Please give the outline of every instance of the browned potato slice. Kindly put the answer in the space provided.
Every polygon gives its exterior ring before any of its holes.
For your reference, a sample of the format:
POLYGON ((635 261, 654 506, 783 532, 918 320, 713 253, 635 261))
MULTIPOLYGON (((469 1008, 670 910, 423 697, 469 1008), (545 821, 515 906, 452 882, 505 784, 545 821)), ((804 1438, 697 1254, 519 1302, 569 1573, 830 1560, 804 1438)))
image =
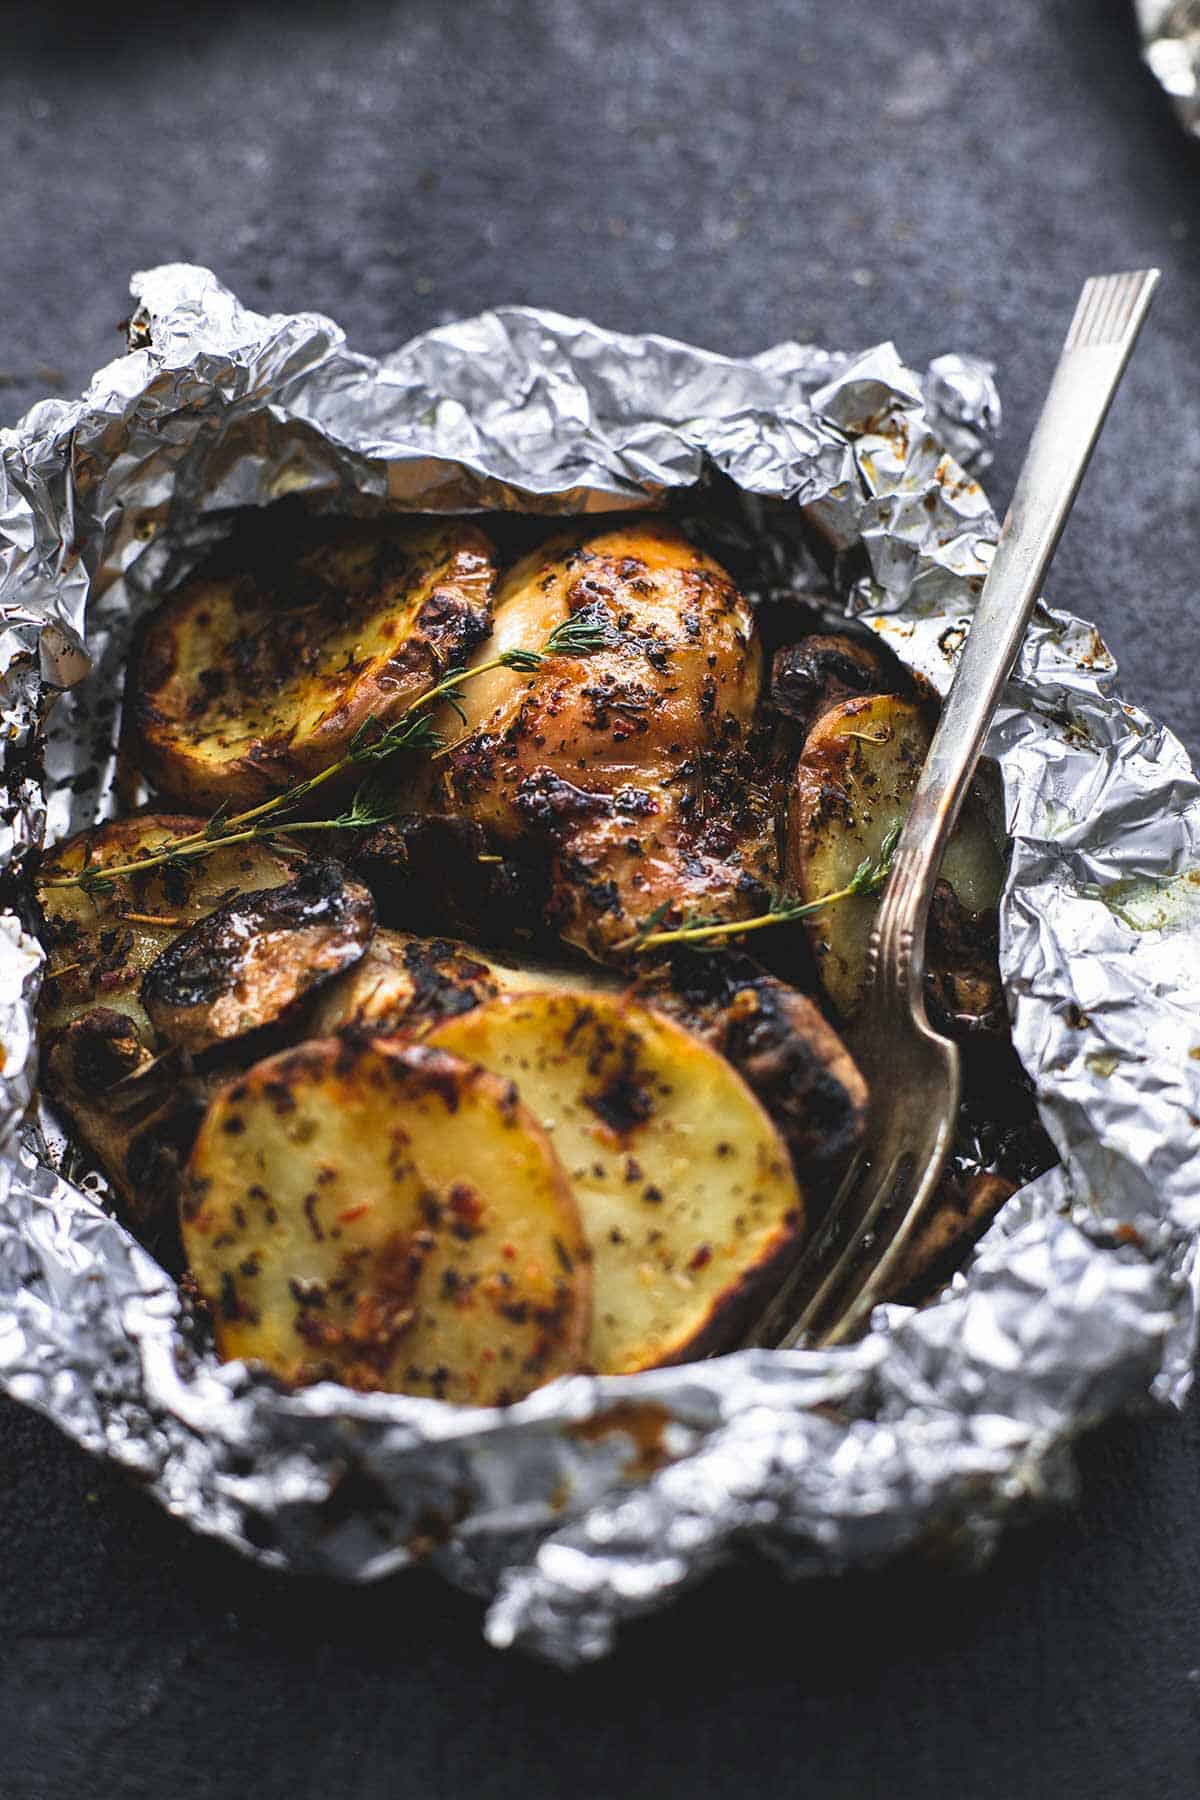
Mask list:
POLYGON ((283 1019, 313 990, 361 959, 374 930, 374 906, 369 892, 334 861, 313 861, 287 884, 235 897, 171 942, 150 966, 142 980, 141 997, 151 1021, 165 1039, 195 1054, 283 1019))
MULTIPOLYGON (((848 886, 862 861, 878 858, 889 832, 906 818, 916 780, 928 752, 930 734, 924 710, 914 701, 890 694, 847 700, 821 716, 805 744, 788 801, 785 852, 788 886, 807 903, 848 886)), ((878 903, 877 897, 855 896, 830 905, 806 920, 822 981, 840 1014, 851 1018, 862 1000, 870 935, 878 903)), ((997 906, 1003 877, 1002 862, 979 805, 969 797, 943 860, 941 875, 967 913, 977 915, 997 906)))
MULTIPOLYGON (((848 1051, 814 1003, 740 954, 705 954, 652 969, 631 994, 640 1002, 669 1015, 724 1056, 745 1079, 785 1138, 807 1192, 830 1188, 861 1141, 866 1104, 866 1087, 848 1051)), ((378 931, 364 959, 322 991, 310 1020, 314 1036, 348 1029, 412 1034, 426 1021, 456 1016, 499 994, 573 991, 617 996, 627 988, 620 974, 594 965, 571 967, 523 957, 519 962, 493 950, 482 951, 457 940, 378 931)))
POLYGON ((197 808, 250 805, 335 762, 370 715, 391 720, 486 635, 495 574, 489 543, 475 526, 459 521, 389 521, 332 526, 328 542, 290 562, 282 555, 270 581, 264 574, 196 578, 163 605, 148 626, 134 672, 134 707, 146 774, 158 787, 197 808))
POLYGON ((804 1186, 811 1217, 814 1205, 832 1191, 861 1142, 867 1107, 867 1088, 848 1050, 814 1002, 737 951, 678 953, 671 963, 652 969, 639 985, 636 995, 674 1018, 724 1056, 745 1079, 783 1135, 804 1186))
POLYGON ((617 977, 593 966, 578 970, 523 959, 520 964, 495 951, 482 952, 459 940, 380 930, 362 960, 323 990, 309 1022, 314 1035, 323 1036, 349 1028, 394 1034, 415 1027, 420 1021, 456 1015, 500 994, 572 987, 595 991, 618 992, 622 982, 617 977))
POLYGON ((50 888, 44 879, 133 861, 168 841, 203 829, 204 819, 182 815, 149 814, 96 826, 49 851, 37 892, 44 918, 42 937, 48 956, 38 1016, 43 1036, 62 1028, 94 1005, 125 1014, 135 1022, 141 1043, 151 1045, 154 1035, 138 992, 145 971, 175 937, 238 893, 278 886, 292 878, 299 860, 262 843, 232 845, 181 868, 161 868, 116 879, 112 890, 92 895, 79 888, 50 888))
POLYGON ((193 1152, 181 1218, 191 1269, 213 1308, 221 1354, 258 1360, 290 1383, 335 1379, 353 1387, 411 1393, 482 1405, 506 1403, 579 1364, 587 1334, 590 1284, 587 1249, 568 1183, 545 1135, 506 1082, 441 1052, 377 1039, 369 1043, 315 1041, 263 1061, 221 1093, 209 1111, 193 1152))
POLYGON ((801 1241, 804 1202, 781 1137, 747 1086, 723 1058, 673 1022, 627 999, 561 990, 497 998, 432 1028, 426 1041, 517 1083, 524 1102, 544 1125, 572 1183, 593 1253, 594 1317, 588 1362, 602 1373, 624 1373, 698 1356, 720 1346, 737 1329, 743 1305, 801 1241))

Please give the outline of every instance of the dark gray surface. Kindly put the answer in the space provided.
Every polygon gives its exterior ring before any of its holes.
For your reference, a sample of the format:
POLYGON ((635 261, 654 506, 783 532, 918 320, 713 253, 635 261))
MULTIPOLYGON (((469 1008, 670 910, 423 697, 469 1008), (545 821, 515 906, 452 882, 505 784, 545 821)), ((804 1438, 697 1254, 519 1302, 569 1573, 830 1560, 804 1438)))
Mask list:
MULTIPOLYGON (((996 359, 1008 416, 992 491, 1006 497, 1080 279, 1092 270, 1160 263, 1165 285, 1053 571, 1053 597, 1099 622, 1125 664, 1124 689, 1200 744, 1198 560, 1200 233, 1196 155, 1139 66, 1125 0, 909 0, 636 6, 629 0, 413 4, 218 8, 184 14, 136 3, 104 20, 51 5, 6 27, 0 71, 0 419, 50 391, 72 392, 117 346, 129 269, 173 257, 208 262, 252 305, 329 310, 359 348, 380 353, 430 323, 501 301, 531 301, 742 352, 790 335, 854 347, 890 335, 912 359, 962 347, 996 359)), ((614 1662, 569 1681, 479 1646, 477 1608, 420 1576, 363 1595, 269 1578, 193 1539, 29 1415, 0 1406, 0 1800, 116 1795, 443 1796, 941 1796, 1190 1796, 1200 1784, 1200 1558, 1194 1521, 1200 1434, 1197 1420, 1113 1427, 1086 1449, 1083 1508, 1021 1537, 976 1581, 917 1569, 835 1586, 788 1588, 759 1568, 730 1573, 628 1636, 614 1662)))

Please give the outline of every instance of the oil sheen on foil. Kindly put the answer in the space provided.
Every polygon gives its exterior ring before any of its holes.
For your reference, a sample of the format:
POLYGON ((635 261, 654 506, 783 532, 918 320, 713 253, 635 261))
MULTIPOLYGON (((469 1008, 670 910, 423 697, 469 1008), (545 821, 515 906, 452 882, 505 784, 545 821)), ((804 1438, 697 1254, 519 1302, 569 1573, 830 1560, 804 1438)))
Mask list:
MULTIPOLYGON (((0 1383, 92 1451, 133 1469, 176 1517, 273 1566, 372 1580, 422 1558, 488 1600, 487 1636, 567 1664, 605 1653, 621 1620, 648 1611, 749 1542, 798 1575, 868 1565, 934 1533, 981 1554, 1014 1512, 1072 1490, 1071 1440, 1086 1424, 1147 1399, 1182 1400, 1193 1348, 1200 1199, 1200 789, 1180 745, 1162 726, 1113 696, 1114 665, 1090 625, 1041 607, 991 736, 1014 850, 1002 912, 1002 958, 1017 1044, 1062 1163, 1009 1202, 961 1275, 926 1309, 880 1308, 864 1341, 830 1352, 751 1352, 622 1379, 566 1378, 504 1412, 320 1386, 290 1394, 237 1364, 219 1366, 190 1342, 173 1283, 106 1212, 48 1114, 32 1112, 40 950, 14 912, 0 918, 3 1138, 0 1160, 0 1383)), ((918 377, 887 344, 853 357, 789 343, 744 361, 526 308, 507 308, 427 333, 380 363, 352 353, 329 319, 247 312, 206 270, 174 264, 136 276, 131 352, 99 372, 80 402, 46 401, 0 438, 0 703, 7 750, 0 847, 13 905, 29 850, 114 808, 109 793, 126 641, 149 592, 192 566, 234 509, 301 493, 321 507, 595 513, 711 494, 774 597, 826 591, 831 612, 862 616, 944 692, 995 540, 997 522, 977 481, 999 410, 988 368, 950 355, 918 377)))

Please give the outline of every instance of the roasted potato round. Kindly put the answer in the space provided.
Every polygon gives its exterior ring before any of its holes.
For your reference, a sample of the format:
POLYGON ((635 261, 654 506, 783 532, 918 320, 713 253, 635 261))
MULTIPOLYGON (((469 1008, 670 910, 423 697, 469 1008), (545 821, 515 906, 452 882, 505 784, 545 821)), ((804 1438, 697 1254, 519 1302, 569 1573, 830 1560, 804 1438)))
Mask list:
POLYGON ((146 775, 160 790, 195 808, 250 805, 336 762, 369 716, 390 722, 486 635, 494 577, 490 545, 477 527, 461 521, 394 520, 331 527, 327 542, 291 560, 280 556, 269 579, 265 571, 195 578, 164 603, 147 627, 133 671, 133 711, 146 775))
POLYGON ((722 1057, 671 1021, 634 1002, 600 994, 561 991, 502 996, 433 1027, 423 1040, 516 1083, 526 1106, 542 1121, 572 1184, 593 1254, 594 1318, 587 1361, 600 1373, 626 1373, 702 1355, 728 1341, 760 1287, 801 1242, 805 1208, 786 1147, 774 1125, 741 1078, 722 1057))
MULTIPOLYGON (((847 887, 862 861, 879 857, 888 834, 905 820, 931 738, 925 709, 916 701, 891 694, 848 699, 822 715, 806 740, 788 799, 785 835, 785 867, 789 887, 806 903, 847 887)), ((869 941, 879 903, 876 896, 856 895, 821 909, 805 920, 823 985, 842 1016, 849 1019, 859 1009, 865 989, 869 941)), ((1003 879, 1002 861, 978 803, 969 795, 943 860, 941 875, 966 913, 976 916, 997 906, 1003 879)))
POLYGON ((569 1185, 544 1133, 506 1082, 441 1051, 378 1039, 368 1042, 316 1041, 265 1060, 222 1091, 208 1112, 192 1154, 182 1212, 184 1238, 194 1276, 212 1307, 220 1353, 259 1361, 289 1383, 334 1379, 362 1390, 380 1389, 484 1405, 508 1403, 580 1363, 588 1331, 590 1283, 588 1252, 569 1185))

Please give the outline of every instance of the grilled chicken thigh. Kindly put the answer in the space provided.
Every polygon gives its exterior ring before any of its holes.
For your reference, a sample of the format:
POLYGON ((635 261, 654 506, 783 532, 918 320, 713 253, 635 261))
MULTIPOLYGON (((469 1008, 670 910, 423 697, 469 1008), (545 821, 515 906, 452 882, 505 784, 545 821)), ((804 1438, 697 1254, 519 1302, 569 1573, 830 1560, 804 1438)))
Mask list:
POLYGON ((761 907, 775 878, 774 805, 753 738, 763 676, 762 651, 752 609, 722 568, 668 523, 656 518, 605 530, 581 543, 576 536, 553 539, 516 564, 498 588, 491 639, 475 655, 478 663, 514 648, 536 648, 568 620, 599 644, 579 654, 549 654, 531 674, 503 667, 480 675, 459 692, 466 726, 448 713, 438 724, 456 738, 431 799, 434 809, 466 814, 500 843, 549 858, 552 920, 566 942, 602 959, 653 914, 677 919, 690 909, 724 918, 743 917, 761 907))

